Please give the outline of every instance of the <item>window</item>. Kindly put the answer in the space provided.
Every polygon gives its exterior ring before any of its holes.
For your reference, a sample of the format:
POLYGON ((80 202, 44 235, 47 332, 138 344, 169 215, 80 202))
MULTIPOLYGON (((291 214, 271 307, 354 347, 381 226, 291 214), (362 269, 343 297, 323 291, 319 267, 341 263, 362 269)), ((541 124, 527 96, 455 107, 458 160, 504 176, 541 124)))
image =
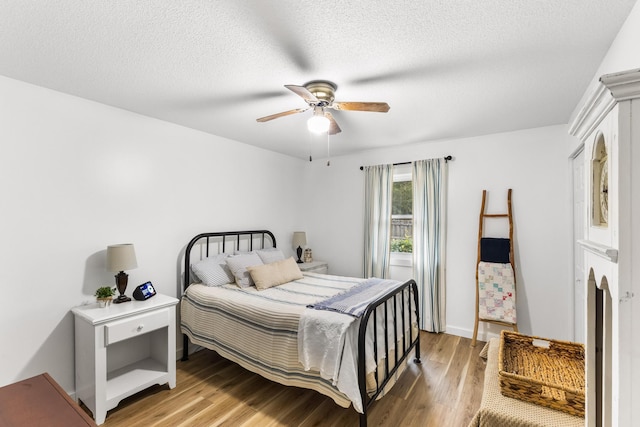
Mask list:
POLYGON ((392 194, 391 244, 391 252, 412 253, 412 227, 413 223, 412 208, 412 186, 411 165, 399 165, 394 168, 394 180, 392 194))

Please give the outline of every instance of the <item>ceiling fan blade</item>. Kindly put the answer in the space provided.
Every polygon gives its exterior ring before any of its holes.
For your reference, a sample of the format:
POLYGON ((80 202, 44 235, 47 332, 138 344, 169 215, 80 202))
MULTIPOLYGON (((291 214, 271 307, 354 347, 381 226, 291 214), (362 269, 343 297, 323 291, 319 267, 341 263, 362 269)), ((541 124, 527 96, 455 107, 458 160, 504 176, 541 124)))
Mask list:
POLYGON ((333 135, 341 132, 341 129, 335 120, 333 116, 328 112, 324 112, 324 116, 330 120, 330 126, 328 132, 329 135, 333 135))
POLYGON ((388 104, 384 102, 333 102, 331 107, 337 110, 354 111, 384 112, 388 112, 390 108, 388 104))
POLYGON ((307 111, 310 108, 297 108, 299 109, 294 109, 267 116, 256 119, 257 122, 264 122, 272 120, 277 118, 286 116, 307 111))
POLYGON ((303 86, 293 85, 285 85, 285 87, 304 99, 305 101, 310 102, 319 102, 318 98, 310 92, 307 88, 303 86))

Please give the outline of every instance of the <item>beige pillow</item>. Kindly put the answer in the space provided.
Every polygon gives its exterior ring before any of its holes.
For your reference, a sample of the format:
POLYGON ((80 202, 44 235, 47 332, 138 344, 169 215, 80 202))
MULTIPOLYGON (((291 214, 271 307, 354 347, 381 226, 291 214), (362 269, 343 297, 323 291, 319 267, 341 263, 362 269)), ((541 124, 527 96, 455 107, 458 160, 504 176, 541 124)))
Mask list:
POLYGON ((258 290, 262 290, 289 282, 295 280, 304 278, 298 266, 293 257, 287 259, 266 264, 246 267, 258 290))

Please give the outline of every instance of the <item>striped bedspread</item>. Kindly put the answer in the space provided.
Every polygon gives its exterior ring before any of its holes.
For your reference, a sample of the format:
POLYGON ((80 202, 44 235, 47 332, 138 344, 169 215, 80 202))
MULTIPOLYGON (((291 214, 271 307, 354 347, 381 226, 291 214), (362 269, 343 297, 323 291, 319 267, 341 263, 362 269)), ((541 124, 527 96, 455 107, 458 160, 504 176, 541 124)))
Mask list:
MULTIPOLYGON (((286 385, 313 389, 331 398, 340 406, 347 407, 353 402, 357 411, 362 412, 362 407, 336 388, 331 379, 323 378, 317 370, 306 370, 299 361, 298 348, 298 329, 301 316, 305 311, 316 311, 305 307, 319 302, 362 283, 364 279, 309 273, 305 273, 302 279, 261 291, 254 287, 242 289, 234 284, 212 287, 196 284, 191 285, 183 296, 181 306, 181 329, 190 339, 192 343, 214 350, 224 357, 273 381, 286 385)), ((357 349, 357 342, 348 343, 349 348, 357 349)), ((338 316, 349 317, 345 315, 333 313, 338 316)), ((355 371, 352 377, 357 378, 355 371)))

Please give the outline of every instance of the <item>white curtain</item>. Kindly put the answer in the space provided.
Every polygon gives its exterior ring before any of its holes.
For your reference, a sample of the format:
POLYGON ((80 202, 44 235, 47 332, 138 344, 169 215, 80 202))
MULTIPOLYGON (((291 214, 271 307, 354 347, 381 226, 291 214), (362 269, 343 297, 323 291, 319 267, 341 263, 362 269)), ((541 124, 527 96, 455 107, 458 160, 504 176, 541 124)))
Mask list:
POLYGON ((364 167, 365 175, 365 223, 364 278, 374 277, 387 278, 389 269, 390 247, 390 236, 392 205, 393 173, 393 164, 364 167))
POLYGON ((414 279, 418 285, 420 297, 421 329, 432 332, 444 332, 446 324, 445 313, 445 241, 446 219, 446 188, 447 164, 444 159, 431 159, 412 162, 413 200, 413 259, 414 279))

